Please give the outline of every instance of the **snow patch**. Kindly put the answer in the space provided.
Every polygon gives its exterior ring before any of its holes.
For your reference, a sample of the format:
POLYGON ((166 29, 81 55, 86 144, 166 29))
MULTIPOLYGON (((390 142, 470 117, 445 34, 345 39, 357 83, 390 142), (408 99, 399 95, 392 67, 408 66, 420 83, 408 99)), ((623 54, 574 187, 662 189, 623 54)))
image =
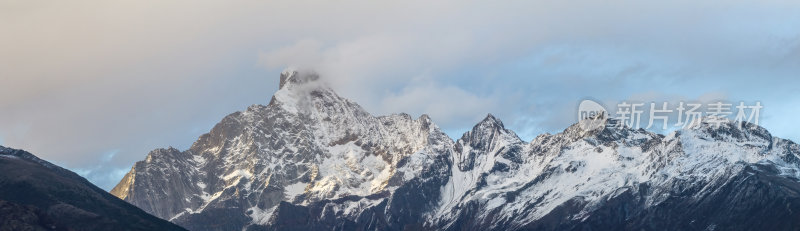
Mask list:
POLYGON ((300 182, 296 183, 285 186, 285 191, 286 199, 290 201, 294 199, 297 196, 305 192, 305 190, 308 185, 308 183, 307 183, 300 182))
POLYGON ((252 219, 251 223, 254 224, 261 225, 265 225, 269 224, 269 221, 277 206, 267 209, 261 209, 256 206, 249 208, 246 212, 252 219))

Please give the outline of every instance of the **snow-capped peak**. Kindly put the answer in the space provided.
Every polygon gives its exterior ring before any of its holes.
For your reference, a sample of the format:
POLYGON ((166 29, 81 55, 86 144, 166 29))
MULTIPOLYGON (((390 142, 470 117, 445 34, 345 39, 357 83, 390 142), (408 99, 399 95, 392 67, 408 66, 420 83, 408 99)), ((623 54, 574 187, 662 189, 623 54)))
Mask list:
POLYGON ((312 70, 293 68, 295 67, 290 67, 281 72, 279 88, 282 89, 288 84, 303 84, 316 81, 320 78, 319 74, 312 70))
POLYGON ((483 126, 492 127, 496 128, 503 129, 505 128, 501 120, 497 119, 493 114, 489 113, 483 120, 476 125, 476 127, 483 126))
POLYGON ((501 120, 497 118, 492 114, 487 114, 487 116, 481 121, 475 125, 471 131, 474 132, 497 132, 501 133, 514 134, 514 132, 505 128, 504 124, 501 120))
POLYGON ((273 96, 270 105, 281 107, 286 111, 294 114, 299 113, 303 113, 307 114, 316 107, 320 105, 314 103, 321 101, 327 102, 321 105, 334 105, 342 103, 348 104, 349 101, 337 95, 333 91, 325 82, 320 80, 320 75, 312 70, 307 70, 290 68, 282 72, 280 78, 280 88, 273 96))
POLYGON ((692 130, 703 136, 707 136, 715 140, 724 141, 731 141, 740 142, 757 140, 765 142, 769 142, 772 140, 772 136, 769 131, 762 127, 748 122, 736 121, 726 119, 722 119, 716 122, 709 117, 705 117, 696 127, 689 128, 684 130, 692 130))

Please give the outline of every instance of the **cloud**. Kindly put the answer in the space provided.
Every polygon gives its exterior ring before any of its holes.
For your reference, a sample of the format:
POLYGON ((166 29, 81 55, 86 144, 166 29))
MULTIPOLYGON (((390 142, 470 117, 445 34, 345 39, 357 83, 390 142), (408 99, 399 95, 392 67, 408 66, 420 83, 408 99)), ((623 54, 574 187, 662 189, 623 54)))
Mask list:
POLYGON ((322 45, 319 41, 308 39, 303 39, 292 45, 285 47, 283 47, 269 53, 263 53, 259 54, 259 62, 268 68, 275 69, 290 66, 297 66, 312 69, 319 69, 318 65, 320 64, 323 57, 321 53, 322 45))
POLYGON ((427 114, 434 118, 439 125, 448 128, 452 128, 479 121, 489 112, 497 113, 503 110, 503 105, 496 99, 489 97, 479 96, 456 87, 450 86, 442 87, 429 84, 418 86, 409 86, 397 94, 393 94, 382 99, 382 111, 395 111, 411 113, 416 115, 427 114))
MULTIPOLYGON (((287 65, 317 69, 342 95, 353 99, 375 114, 402 112, 429 115, 454 137, 491 111, 528 140, 542 132, 556 132, 572 123, 578 102, 590 96, 609 103, 627 99, 698 99, 707 94, 724 94, 732 100, 759 100, 780 112, 794 107, 798 90, 800 17, 796 1, 735 1, 724 4, 692 1, 645 2, 641 1, 512 1, 490 4, 480 1, 414 1, 392 2, 356 1, 108 1, 82 0, 66 2, 0 0, 0 95, 0 130, 4 145, 22 148, 72 169, 83 170, 88 178, 109 190, 120 169, 127 169, 151 149, 173 145, 184 149, 226 114, 256 103, 265 104, 276 89, 278 73, 287 65), (110 150, 120 150, 101 168, 96 168, 110 150)), ((776 135, 798 136, 786 115, 774 115, 765 123, 777 129, 776 135)))

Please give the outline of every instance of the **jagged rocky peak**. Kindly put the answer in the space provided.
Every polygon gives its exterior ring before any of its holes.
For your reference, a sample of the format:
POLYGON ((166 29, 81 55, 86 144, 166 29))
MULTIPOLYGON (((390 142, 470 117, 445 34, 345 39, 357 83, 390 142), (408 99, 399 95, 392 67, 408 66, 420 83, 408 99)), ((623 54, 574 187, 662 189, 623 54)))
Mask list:
POLYGON ((433 124, 433 122, 429 115, 425 114, 423 114, 416 120, 421 122, 423 126, 428 127, 432 124, 433 124))
POLYGON ((511 143, 522 142, 514 132, 505 128, 503 122, 492 114, 488 114, 483 120, 474 126, 472 130, 465 133, 459 141, 459 143, 467 144, 474 148, 491 148, 491 143, 498 141, 510 141, 511 143))
POLYGON ((336 111, 347 108, 359 108, 355 111, 364 111, 358 105, 340 96, 329 86, 327 82, 323 81, 319 74, 313 70, 305 69, 295 69, 291 68, 281 72, 280 83, 280 88, 273 96, 269 104, 271 106, 276 106, 284 109, 284 111, 294 114, 313 114, 314 111, 330 109, 336 111))
POLYGON ((153 160, 154 159, 165 158, 165 156, 178 156, 182 154, 181 151, 171 146, 167 148, 159 148, 154 150, 149 153, 146 159, 147 163, 153 160))
POLYGON ((514 132, 505 128, 503 122, 490 113, 484 119, 473 127, 473 129, 465 133, 456 143, 455 148, 457 164, 461 171, 468 171, 472 169, 477 165, 481 164, 481 160, 476 162, 476 159, 486 159, 478 157, 484 155, 494 155, 500 152, 519 152, 514 148, 505 149, 510 145, 519 145, 524 143, 514 132))
POLYGON ((604 143, 623 140, 637 136, 656 137, 660 135, 646 130, 642 128, 633 128, 624 123, 624 122, 614 118, 587 118, 566 128, 562 133, 566 138, 572 141, 583 139, 593 139, 604 143))
POLYGON ((476 133, 494 133, 511 132, 510 130, 506 130, 504 125, 502 121, 491 114, 488 114, 485 118, 475 125, 471 131, 471 132, 476 133))
POLYGON ((489 113, 483 120, 476 125, 476 127, 481 126, 503 129, 505 128, 504 125, 501 120, 497 119, 493 114, 489 113))
POLYGON ((287 68, 281 73, 280 77, 280 81, 279 88, 282 89, 288 84, 301 84, 315 81, 319 80, 320 77, 318 73, 312 70, 293 68, 287 68))
POLYGON ((771 142, 773 137, 768 130, 758 125, 752 123, 741 121, 735 121, 726 119, 716 122, 712 117, 704 117, 698 126, 688 129, 694 131, 697 135, 708 136, 716 140, 723 141, 734 141, 738 142, 751 141, 758 141, 771 142))

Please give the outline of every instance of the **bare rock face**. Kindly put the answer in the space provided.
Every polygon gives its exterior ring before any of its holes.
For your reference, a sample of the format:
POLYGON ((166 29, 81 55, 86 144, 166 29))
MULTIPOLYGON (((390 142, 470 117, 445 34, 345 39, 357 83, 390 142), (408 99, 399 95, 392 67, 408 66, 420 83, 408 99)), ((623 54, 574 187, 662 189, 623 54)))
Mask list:
POLYGON ((160 149, 152 151, 144 161, 137 162, 111 193, 151 213, 192 230, 541 230, 674 229, 678 230, 751 229, 766 227, 773 229, 791 229, 800 225, 800 182, 800 147, 793 142, 773 137, 762 127, 729 123, 717 128, 705 124, 694 130, 680 130, 665 136, 641 130, 612 126, 619 121, 607 120, 608 126, 586 131, 576 124, 557 134, 544 134, 529 142, 523 141, 491 114, 456 141, 448 137, 425 115, 415 119, 406 114, 373 116, 356 104, 339 96, 324 84, 316 73, 288 70, 281 73, 280 88, 267 106, 255 105, 227 116, 208 133, 201 136, 188 150, 160 149))

